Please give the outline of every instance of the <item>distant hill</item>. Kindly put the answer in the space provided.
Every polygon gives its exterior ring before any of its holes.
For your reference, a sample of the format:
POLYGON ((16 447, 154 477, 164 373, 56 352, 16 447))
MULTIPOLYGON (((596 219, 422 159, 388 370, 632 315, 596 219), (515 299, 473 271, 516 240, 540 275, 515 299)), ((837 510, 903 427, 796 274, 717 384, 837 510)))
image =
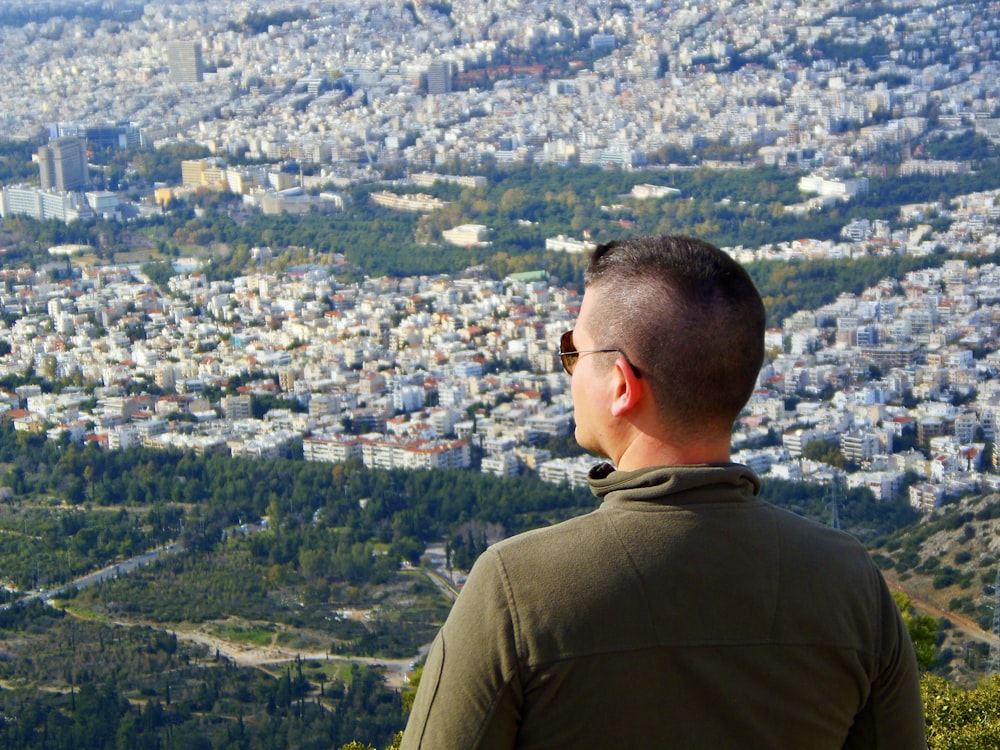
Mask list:
POLYGON ((1000 568, 1000 494, 993 493, 966 498, 938 509, 916 524, 881 538, 873 546, 873 555, 891 585, 905 592, 919 610, 938 619, 942 625, 941 664, 935 671, 961 684, 973 685, 988 673, 990 647, 1000 643, 993 632, 994 608, 997 601, 996 585, 1000 568))

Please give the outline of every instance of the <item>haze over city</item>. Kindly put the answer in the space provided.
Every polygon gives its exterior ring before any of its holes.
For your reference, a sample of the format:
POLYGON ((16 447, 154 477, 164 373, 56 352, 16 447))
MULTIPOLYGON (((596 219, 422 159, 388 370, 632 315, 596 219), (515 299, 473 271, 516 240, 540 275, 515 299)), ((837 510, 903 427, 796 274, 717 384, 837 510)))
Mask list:
POLYGON ((72 16, 58 16, 59 2, 2 3, 0 45, 7 74, 0 84, 3 132, 14 139, 105 122, 132 123, 150 144, 180 140, 204 144, 217 153, 297 159, 333 167, 403 160, 411 168, 490 155, 498 159, 641 165, 648 154, 669 145, 691 150, 715 141, 757 145, 764 163, 808 160, 818 166, 862 168, 868 156, 934 126, 946 128, 967 121, 986 134, 997 134, 999 15, 995 3, 888 3, 873 9, 826 2, 635 2, 359 2, 338 3, 130 2, 75 4, 72 16), (826 51, 832 45, 856 49, 857 56, 842 63, 826 51), (36 12, 41 21, 21 24, 10 19, 36 12), (187 68, 178 50, 177 43, 189 44, 187 68))

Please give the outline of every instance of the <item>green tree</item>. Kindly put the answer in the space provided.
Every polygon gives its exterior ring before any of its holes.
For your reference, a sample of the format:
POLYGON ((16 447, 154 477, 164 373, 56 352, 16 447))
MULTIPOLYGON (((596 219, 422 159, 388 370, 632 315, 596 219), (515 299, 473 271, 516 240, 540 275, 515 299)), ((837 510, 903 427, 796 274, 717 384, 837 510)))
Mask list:
POLYGON ((838 468, 845 468, 846 462, 837 444, 832 442, 818 440, 810 442, 804 447, 802 452, 804 457, 808 459, 825 463, 838 468))
POLYGON ((929 750, 993 750, 1000 747, 1000 677, 992 677, 983 681, 972 690, 967 690, 938 676, 924 675, 921 682, 921 687, 929 750))
POLYGON ((894 591, 892 595, 895 602, 900 611, 914 646, 919 667, 923 670, 930 669, 937 660, 938 652, 937 644, 938 640, 938 623, 933 617, 918 614, 908 596, 900 591, 894 591))

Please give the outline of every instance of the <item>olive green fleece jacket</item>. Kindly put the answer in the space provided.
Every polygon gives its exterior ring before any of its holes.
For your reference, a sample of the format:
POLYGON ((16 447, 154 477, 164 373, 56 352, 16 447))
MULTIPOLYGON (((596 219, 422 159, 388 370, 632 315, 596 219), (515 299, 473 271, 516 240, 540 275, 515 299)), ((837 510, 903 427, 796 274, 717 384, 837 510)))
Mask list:
POLYGON ((758 500, 759 480, 742 465, 657 467, 625 473, 604 464, 591 471, 591 488, 604 502, 595 512, 497 543, 481 556, 430 651, 402 744, 403 750, 506 748, 747 750, 924 749, 926 745, 916 662, 907 632, 883 579, 857 540, 758 500))

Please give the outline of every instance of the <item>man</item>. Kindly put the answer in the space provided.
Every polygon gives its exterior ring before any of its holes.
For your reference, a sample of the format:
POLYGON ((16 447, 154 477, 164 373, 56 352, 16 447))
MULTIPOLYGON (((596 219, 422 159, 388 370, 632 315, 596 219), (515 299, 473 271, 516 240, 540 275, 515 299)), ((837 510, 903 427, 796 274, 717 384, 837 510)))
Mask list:
POLYGON ((577 441, 610 461, 591 470, 590 487, 604 503, 590 514, 511 538, 488 549, 477 561, 428 657, 402 748, 601 748, 718 750, 879 748, 906 750, 926 747, 916 662, 907 633, 885 583, 862 547, 853 538, 757 500, 759 481, 747 468, 730 462, 730 430, 754 388, 763 357, 765 314, 759 295, 745 270, 722 251, 702 241, 681 237, 647 237, 600 246, 591 259, 577 327, 562 337, 560 355, 571 378, 577 441))

